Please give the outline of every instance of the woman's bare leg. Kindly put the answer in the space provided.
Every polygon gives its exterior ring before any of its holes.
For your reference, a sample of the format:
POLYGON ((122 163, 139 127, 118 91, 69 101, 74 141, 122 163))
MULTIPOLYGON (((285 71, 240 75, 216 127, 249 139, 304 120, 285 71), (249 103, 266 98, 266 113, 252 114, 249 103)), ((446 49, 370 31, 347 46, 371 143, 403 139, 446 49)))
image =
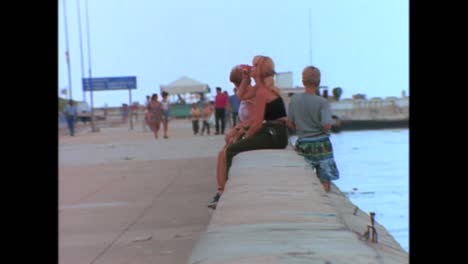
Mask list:
POLYGON ((156 139, 158 138, 159 124, 158 122, 154 122, 153 125, 153 132, 156 139))
POLYGON ((148 114, 145 120, 145 121, 147 125, 150 129, 152 132, 153 130, 153 125, 150 120, 150 116, 148 114))

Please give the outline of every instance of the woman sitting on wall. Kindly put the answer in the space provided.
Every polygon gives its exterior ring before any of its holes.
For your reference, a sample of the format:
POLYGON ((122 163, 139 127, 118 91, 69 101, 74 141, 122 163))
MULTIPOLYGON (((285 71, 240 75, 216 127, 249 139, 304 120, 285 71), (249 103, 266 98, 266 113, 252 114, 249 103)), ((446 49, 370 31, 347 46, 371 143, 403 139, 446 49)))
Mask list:
POLYGON ((253 60, 253 68, 249 71, 243 71, 242 78, 240 85, 239 93, 248 92, 244 89, 249 86, 251 76, 255 81, 255 86, 251 89, 250 95, 254 93, 253 103, 254 107, 251 115, 251 119, 236 126, 230 135, 227 139, 227 144, 224 155, 218 155, 217 174, 218 183, 222 182, 218 187, 218 191, 209 207, 214 208, 224 190, 225 181, 228 179, 228 173, 234 156, 241 152, 259 149, 285 149, 288 143, 288 136, 286 123, 287 117, 284 102, 280 95, 279 89, 275 87, 273 78, 275 73, 273 60, 265 56, 255 56, 253 60))

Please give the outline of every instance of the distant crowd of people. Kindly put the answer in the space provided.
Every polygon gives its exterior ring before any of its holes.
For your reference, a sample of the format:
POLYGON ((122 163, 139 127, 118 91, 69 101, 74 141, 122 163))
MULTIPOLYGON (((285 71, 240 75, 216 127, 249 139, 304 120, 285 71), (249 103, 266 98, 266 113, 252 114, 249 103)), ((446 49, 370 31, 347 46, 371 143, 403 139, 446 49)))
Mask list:
POLYGON ((193 103, 190 113, 192 122, 193 135, 204 135, 205 130, 209 136, 211 126, 214 126, 215 131, 215 135, 225 134, 226 127, 231 128, 235 126, 239 120, 238 112, 240 104, 240 100, 236 92, 236 88, 233 89, 234 94, 230 96, 226 90, 224 93, 220 87, 216 87, 216 92, 215 101, 203 102, 203 106, 200 110, 198 104, 193 103), (201 132, 199 129, 201 120, 202 124, 201 132))

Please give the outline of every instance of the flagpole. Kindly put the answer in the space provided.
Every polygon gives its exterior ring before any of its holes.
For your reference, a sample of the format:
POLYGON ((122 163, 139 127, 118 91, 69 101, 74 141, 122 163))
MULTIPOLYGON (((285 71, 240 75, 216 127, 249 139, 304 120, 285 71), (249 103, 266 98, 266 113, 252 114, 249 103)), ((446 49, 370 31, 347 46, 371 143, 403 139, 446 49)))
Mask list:
POLYGON ((66 50, 65 55, 66 53, 66 58, 68 70, 68 77, 69 85, 68 89, 69 93, 69 99, 71 100, 73 99, 72 94, 72 90, 71 71, 70 58, 69 47, 68 32, 67 19, 66 4, 66 0, 63 0, 64 10, 65 31, 66 46, 66 50))
POLYGON ((91 124, 92 132, 97 132, 94 122, 94 114, 93 95, 92 79, 91 60, 90 41, 89 21, 88 8, 88 0, 86 0, 86 10, 87 30, 87 35, 88 53, 89 73, 90 85, 91 105, 91 124))
MULTIPOLYGON (((78 20, 79 32, 80 46, 80 50, 81 68, 81 75, 83 81, 84 75, 84 66, 83 51, 82 34, 81 23, 80 6, 80 2, 81 1, 77 0, 77 4, 78 20)), ((83 101, 86 102, 86 96, 85 91, 83 86, 83 82, 80 83, 82 83, 83 101)))
POLYGON ((311 10, 309 7, 309 65, 312 65, 312 50, 311 45, 312 47, 311 34, 312 36, 311 29, 311 10))

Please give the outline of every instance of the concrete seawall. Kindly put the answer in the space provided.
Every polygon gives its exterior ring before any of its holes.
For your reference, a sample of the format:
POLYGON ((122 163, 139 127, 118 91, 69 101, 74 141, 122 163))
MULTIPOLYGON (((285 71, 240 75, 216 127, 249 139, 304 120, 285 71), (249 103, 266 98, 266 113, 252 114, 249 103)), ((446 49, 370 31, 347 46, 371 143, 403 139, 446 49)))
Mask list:
POLYGON ((208 227, 197 242, 187 263, 191 264, 238 263, 399 263, 409 263, 409 256, 384 227, 376 222, 377 244, 361 235, 366 232, 370 223, 369 215, 361 211, 346 198, 334 184, 330 193, 326 193, 312 169, 293 150, 258 150, 241 153, 234 158, 225 192, 218 204, 218 208, 213 214, 208 227))

